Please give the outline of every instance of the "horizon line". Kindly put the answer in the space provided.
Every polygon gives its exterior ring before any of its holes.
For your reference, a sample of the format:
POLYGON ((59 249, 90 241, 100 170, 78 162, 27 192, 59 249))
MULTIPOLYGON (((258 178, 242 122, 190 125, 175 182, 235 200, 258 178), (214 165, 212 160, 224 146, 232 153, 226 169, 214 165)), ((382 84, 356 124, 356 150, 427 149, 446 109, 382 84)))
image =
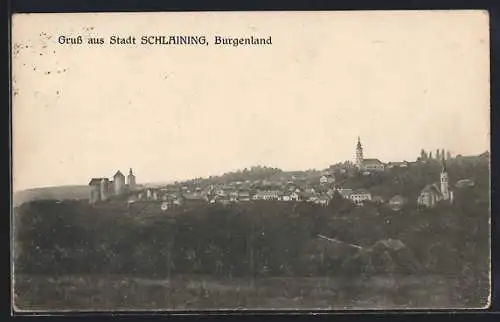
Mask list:
MULTIPOLYGON (((162 184, 166 185, 169 184, 173 184, 176 182, 184 182, 193 180, 201 178, 202 179, 208 179, 211 177, 219 177, 229 173, 234 173, 238 171, 242 171, 245 169, 249 169, 257 167, 277 169, 283 172, 295 172, 318 171, 322 171, 327 170, 329 166, 325 168, 312 167, 300 170, 292 169, 287 169, 279 167, 268 165, 255 165, 248 167, 240 168, 233 170, 229 170, 225 172, 213 175, 197 176, 189 178, 177 179, 170 179, 155 181, 147 181, 142 183, 138 183, 138 185, 142 185, 155 184, 153 185, 162 184)), ((68 183, 69 184, 53 185, 47 185, 33 186, 28 188, 20 189, 16 190, 12 189, 12 194, 24 191, 35 189, 53 188, 62 187, 79 187, 88 186, 88 184, 68 183)), ((354 164, 353 160, 346 160, 342 161, 338 161, 330 164, 330 166, 344 163, 349 162, 354 164)), ((418 157, 414 160, 392 161, 382 162, 386 164, 392 162, 416 162, 418 157)), ((468 156, 478 156, 486 152, 490 153, 490 148, 480 153, 476 154, 465 155, 468 156)), ((465 156, 457 153, 454 157, 461 156, 465 156)), ((376 159, 381 159, 377 158, 373 158, 376 159)), ((92 178, 87 179, 91 180, 92 178)), ((11 184, 12 186, 12 179, 11 184)))

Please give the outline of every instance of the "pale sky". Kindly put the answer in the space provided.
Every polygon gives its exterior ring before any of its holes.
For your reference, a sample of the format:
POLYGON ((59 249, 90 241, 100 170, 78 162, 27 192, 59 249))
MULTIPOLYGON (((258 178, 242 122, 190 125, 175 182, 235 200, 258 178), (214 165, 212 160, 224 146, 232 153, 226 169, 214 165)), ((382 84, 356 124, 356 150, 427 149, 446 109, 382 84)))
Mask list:
POLYGON ((433 12, 322 12, 95 14, 22 14, 13 18, 13 156, 14 189, 73 184, 87 184, 91 177, 110 177, 119 169, 125 173, 132 166, 140 183, 175 180, 219 174, 256 165, 274 166, 286 170, 321 169, 339 161, 354 160, 357 135, 361 136, 366 157, 377 158, 384 162, 416 159, 421 149, 445 148, 456 154, 479 154, 489 149, 489 34, 487 13, 479 11, 433 12), (232 47, 206 46, 120 46, 107 44, 110 35, 206 35, 211 43, 215 35, 237 37, 272 36, 273 45, 232 47), (61 45, 56 42, 59 35, 105 37, 106 45, 61 45))

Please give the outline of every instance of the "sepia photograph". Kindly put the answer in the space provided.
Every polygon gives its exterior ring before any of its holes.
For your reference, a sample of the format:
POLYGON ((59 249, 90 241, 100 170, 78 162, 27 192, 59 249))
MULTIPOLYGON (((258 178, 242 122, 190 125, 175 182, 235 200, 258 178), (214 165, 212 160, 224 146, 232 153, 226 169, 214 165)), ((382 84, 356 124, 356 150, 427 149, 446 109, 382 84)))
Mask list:
POLYGON ((16 14, 12 16, 11 61, 12 131, 11 274, 12 308, 17 313, 83 312, 312 311, 369 310, 487 309, 491 301, 490 124, 490 55, 488 11, 471 10, 418 11, 67 13, 16 14))

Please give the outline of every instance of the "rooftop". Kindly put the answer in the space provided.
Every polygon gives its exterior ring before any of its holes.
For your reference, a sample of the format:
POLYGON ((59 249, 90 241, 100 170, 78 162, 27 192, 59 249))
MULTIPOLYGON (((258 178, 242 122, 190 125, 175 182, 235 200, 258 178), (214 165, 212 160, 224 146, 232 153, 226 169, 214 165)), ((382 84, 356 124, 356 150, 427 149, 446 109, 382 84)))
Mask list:
POLYGON ((441 194, 441 191, 439 189, 436 184, 428 184, 422 189, 421 193, 428 193, 441 194))
POLYGON ((353 194, 370 194, 370 192, 368 190, 364 189, 358 189, 354 191, 353 194))
POLYGON ((99 185, 103 179, 106 179, 104 178, 92 178, 89 183, 89 185, 99 185))
POLYGON ((367 159, 363 159, 363 164, 384 164, 378 159, 373 158, 369 158, 367 159))

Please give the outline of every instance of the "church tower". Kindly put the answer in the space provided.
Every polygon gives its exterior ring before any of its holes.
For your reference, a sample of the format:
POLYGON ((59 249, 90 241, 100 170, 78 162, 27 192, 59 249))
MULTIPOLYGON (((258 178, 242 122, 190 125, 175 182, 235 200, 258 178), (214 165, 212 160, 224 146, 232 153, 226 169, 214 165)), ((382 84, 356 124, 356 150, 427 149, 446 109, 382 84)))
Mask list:
POLYGON ((441 191, 444 200, 449 200, 450 198, 449 183, 447 170, 446 165, 444 158, 442 160, 442 170, 440 176, 440 183, 441 191))
POLYGON ((127 176, 128 181, 128 185, 130 190, 133 190, 135 187, 136 183, 136 179, 134 174, 133 173, 132 168, 130 168, 129 171, 128 178, 127 176))
POLYGON ((357 169, 361 169, 363 165, 363 149, 360 141, 360 137, 358 135, 358 140, 356 148, 356 166, 359 168, 357 169))

